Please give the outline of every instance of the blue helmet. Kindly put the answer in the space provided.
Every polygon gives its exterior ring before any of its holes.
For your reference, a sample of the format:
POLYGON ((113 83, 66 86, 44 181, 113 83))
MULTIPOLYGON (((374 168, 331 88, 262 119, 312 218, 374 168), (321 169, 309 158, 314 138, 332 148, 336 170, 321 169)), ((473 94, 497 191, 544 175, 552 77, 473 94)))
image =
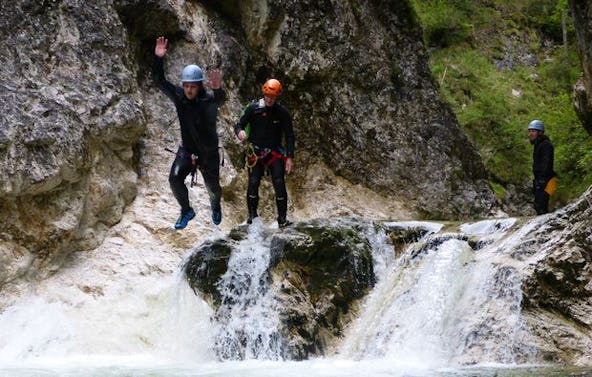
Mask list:
POLYGON ((182 80, 181 80, 183 83, 188 82, 202 82, 204 78, 202 69, 199 66, 195 65, 188 65, 183 69, 182 74, 182 80))
POLYGON ((538 120, 534 120, 530 122, 528 126, 528 130, 537 130, 543 132, 544 132, 544 124, 542 121, 538 120))

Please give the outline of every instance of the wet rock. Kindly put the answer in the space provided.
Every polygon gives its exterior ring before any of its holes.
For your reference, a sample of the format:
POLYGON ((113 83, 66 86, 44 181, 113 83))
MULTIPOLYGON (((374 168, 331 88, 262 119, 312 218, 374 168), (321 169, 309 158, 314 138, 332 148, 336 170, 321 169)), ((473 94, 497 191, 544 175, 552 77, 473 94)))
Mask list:
POLYGON ((544 343, 548 344, 547 350, 549 358, 573 364, 590 364, 592 360, 589 351, 592 346, 592 321, 590 317, 592 310, 592 238, 592 189, 589 189, 578 201, 551 215, 545 224, 530 235, 532 240, 525 249, 530 249, 530 255, 537 255, 536 261, 530 265, 522 285, 524 294, 523 306, 532 330, 544 343))
POLYGON ((389 236, 395 247, 395 250, 399 251, 403 250, 406 246, 414 243, 420 240, 424 236, 429 233, 429 230, 421 227, 412 227, 392 226, 388 226, 387 229, 387 233, 389 236))
MULTIPOLYGON (((282 357, 299 360, 324 355, 329 345, 342 335, 344 327, 356 311, 358 301, 371 289, 375 282, 369 241, 361 236, 357 228, 360 224, 350 223, 306 222, 297 224, 288 231, 270 232, 264 235, 263 244, 267 245, 269 256, 269 265, 265 266, 266 271, 257 283, 257 274, 244 270, 244 274, 251 274, 248 286, 253 283, 260 296, 270 293, 279 316, 280 323, 277 335, 281 343, 282 357)), ((221 280, 232 254, 238 252, 239 242, 231 239, 219 239, 204 243, 196 249, 185 265, 184 270, 190 286, 213 305, 216 311, 215 317, 216 321, 228 321, 229 306, 247 306, 264 305, 246 292, 249 288, 238 283, 238 279, 232 285, 232 294, 225 290, 221 280), (249 296, 250 300, 242 301, 249 296)), ((247 351, 240 349, 228 353, 228 348, 238 348, 248 342, 226 343, 221 358, 241 358, 247 351)), ((250 310, 246 309, 241 315, 247 315, 250 310)))

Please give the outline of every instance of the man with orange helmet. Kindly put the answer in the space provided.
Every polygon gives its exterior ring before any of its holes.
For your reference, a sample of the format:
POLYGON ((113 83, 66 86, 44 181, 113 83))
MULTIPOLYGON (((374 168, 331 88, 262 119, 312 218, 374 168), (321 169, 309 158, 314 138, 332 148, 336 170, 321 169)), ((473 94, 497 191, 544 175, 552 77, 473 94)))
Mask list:
POLYGON ((235 132, 239 140, 249 142, 253 152, 250 156, 253 160, 248 162, 249 170, 249 179, 247 192, 248 224, 251 224, 254 218, 258 217, 257 209, 259 200, 258 194, 260 182, 266 170, 270 173, 274 189, 278 216, 278 226, 282 228, 291 224, 287 219, 287 192, 285 184, 285 173, 290 173, 294 166, 294 160, 295 137, 292 122, 292 118, 288 111, 278 100, 282 93, 282 84, 276 79, 270 79, 262 86, 263 98, 248 104, 235 127, 235 132), (285 139, 285 148, 282 144, 285 139))

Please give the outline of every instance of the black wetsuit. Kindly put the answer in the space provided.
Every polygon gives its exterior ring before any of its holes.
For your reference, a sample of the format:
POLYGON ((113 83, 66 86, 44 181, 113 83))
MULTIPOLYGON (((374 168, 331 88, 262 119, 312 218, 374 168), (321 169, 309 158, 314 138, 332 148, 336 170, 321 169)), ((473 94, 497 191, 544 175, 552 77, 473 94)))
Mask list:
POLYGON ((153 69, 154 80, 158 88, 162 90, 174 103, 180 124, 181 134, 181 143, 169 174, 169 182, 174 195, 181 207, 182 214, 188 211, 190 207, 187 188, 184 181, 194 168, 191 155, 197 156, 197 163, 209 194, 212 211, 220 211, 221 189, 219 182, 219 174, 220 158, 218 148, 218 137, 216 127, 216 123, 218 107, 223 104, 226 98, 225 91, 221 89, 213 90, 213 93, 207 92, 202 87, 197 98, 193 100, 187 100, 182 87, 173 84, 165 79, 163 65, 164 58, 155 57, 153 69))
POLYGON ((295 138, 291 117, 288 111, 284 106, 277 102, 271 107, 265 106, 263 99, 250 103, 245 109, 239 121, 234 128, 237 135, 242 130, 249 128, 248 141, 252 143, 259 158, 256 165, 250 168, 247 195, 247 202, 250 219, 255 214, 259 198, 258 194, 260 182, 267 167, 271 176, 275 194, 278 213, 278 220, 281 224, 286 220, 287 208, 287 193, 285 185, 285 166, 283 158, 273 158, 271 152, 273 151, 289 158, 294 158, 295 138), (285 150, 282 146, 282 142, 285 137, 285 150))
POLYGON ((545 135, 541 134, 531 143, 534 145, 533 154, 533 172, 534 178, 533 183, 534 201, 534 205, 537 215, 548 213, 549 195, 545 192, 545 188, 550 179, 556 175, 553 169, 554 159, 554 148, 549 138, 545 135))

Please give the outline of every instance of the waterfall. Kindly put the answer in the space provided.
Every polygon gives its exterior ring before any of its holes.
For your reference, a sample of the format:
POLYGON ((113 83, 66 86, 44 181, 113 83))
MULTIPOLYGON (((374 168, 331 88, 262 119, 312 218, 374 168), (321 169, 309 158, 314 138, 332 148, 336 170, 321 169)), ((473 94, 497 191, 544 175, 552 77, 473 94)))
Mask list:
MULTIPOLYGON (((388 359, 409 367, 421 366, 435 368, 486 362, 510 364, 527 360, 531 352, 526 344, 521 315, 521 267, 516 260, 507 256, 504 251, 523 238, 522 229, 516 234, 510 233, 516 219, 500 219, 457 225, 443 232, 444 224, 428 222, 393 222, 384 224, 387 228, 420 229, 423 236, 404 250, 394 251, 387 232, 371 223, 357 225, 357 231, 370 243, 377 284, 365 299, 359 316, 350 326, 337 352, 341 358, 357 360, 388 359)), ((213 317, 214 349, 221 360, 283 360, 283 340, 281 334, 280 311, 269 273, 271 236, 260 221, 255 221, 244 238, 233 248, 226 271, 217 283, 222 302, 213 317)))
POLYGON ((232 254, 228 262, 228 268, 218 284, 222 297, 222 304, 215 314, 215 346, 216 354, 224 360, 263 359, 277 360, 281 358, 281 344, 278 330, 279 326, 279 318, 277 309, 274 304, 273 294, 270 288, 270 278, 268 269, 270 260, 269 239, 265 239, 263 224, 258 218, 251 225, 248 237, 240 242, 239 247, 232 254))
MULTIPOLYGON (((269 276, 271 236, 262 223, 255 221, 229 257, 227 269, 217 283, 222 298, 220 307, 215 312, 189 288, 180 274, 163 273, 161 267, 176 258, 163 255, 162 250, 123 251, 118 256, 102 253, 82 258, 72 270, 64 270, 40 284, 0 313, 0 375, 28 376, 29 372, 19 369, 24 362, 34 369, 44 366, 48 376, 69 375, 85 376, 108 375, 216 376, 247 375, 371 376, 466 376, 462 370, 467 365, 516 365, 536 360, 521 315, 521 273, 529 259, 513 256, 538 222, 532 221, 518 227, 516 219, 499 219, 456 225, 427 222, 391 222, 381 224, 388 228, 421 229, 422 238, 395 252, 387 232, 370 222, 356 228, 371 246, 377 284, 363 300, 356 317, 334 349, 335 355, 302 363, 284 361, 279 312, 269 276), (440 370, 455 370, 450 375, 440 370)), ((177 257, 171 271, 180 267, 177 257)))
POLYGON ((458 364, 483 362, 514 363, 518 356, 527 356, 532 352, 522 341, 524 330, 521 325, 520 310, 521 295, 519 270, 507 262, 498 241, 514 223, 514 219, 488 221, 462 225, 459 233, 439 233, 431 224, 411 223, 393 223, 389 224, 404 227, 424 227, 428 232, 422 239, 402 252, 399 258, 386 268, 373 291, 366 299, 362 313, 351 326, 339 351, 340 357, 358 359, 389 359, 401 365, 432 367, 440 367, 458 364), (472 248, 468 236, 478 237, 472 248))

